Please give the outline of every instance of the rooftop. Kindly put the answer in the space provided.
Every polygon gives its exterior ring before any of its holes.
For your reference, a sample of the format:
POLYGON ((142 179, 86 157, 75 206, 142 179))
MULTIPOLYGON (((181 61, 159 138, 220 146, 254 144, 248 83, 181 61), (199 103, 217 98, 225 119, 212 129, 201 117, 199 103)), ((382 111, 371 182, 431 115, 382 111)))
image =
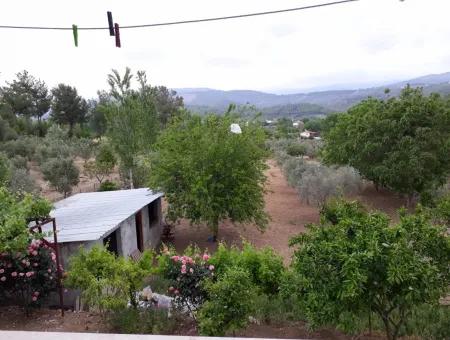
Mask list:
MULTIPOLYGON (((163 196, 163 193, 155 193, 147 188, 124 190, 102 192, 80 193, 55 203, 50 215, 56 219, 58 242, 62 243, 98 240, 106 236, 116 229, 120 223, 137 212, 150 203, 163 196)), ((44 231, 51 231, 51 226, 47 225, 44 231)))

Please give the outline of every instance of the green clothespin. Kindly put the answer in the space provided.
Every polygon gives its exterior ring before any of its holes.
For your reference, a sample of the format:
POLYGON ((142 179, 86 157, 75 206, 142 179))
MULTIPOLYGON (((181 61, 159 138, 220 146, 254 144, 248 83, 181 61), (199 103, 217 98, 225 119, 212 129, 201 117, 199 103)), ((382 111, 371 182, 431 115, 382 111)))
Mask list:
POLYGON ((78 47, 78 29, 77 25, 72 25, 72 26, 74 41, 75 46, 78 47))

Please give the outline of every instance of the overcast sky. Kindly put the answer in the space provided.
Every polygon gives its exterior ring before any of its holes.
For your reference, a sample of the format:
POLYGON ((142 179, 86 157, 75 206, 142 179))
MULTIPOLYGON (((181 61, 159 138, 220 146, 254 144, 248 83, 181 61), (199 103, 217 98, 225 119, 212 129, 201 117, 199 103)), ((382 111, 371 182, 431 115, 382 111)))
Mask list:
MULTIPOLYGON (((79 48, 74 47, 71 31, 37 31, 0 29, 0 83, 13 78, 16 72, 26 69, 52 86, 62 82, 76 86, 82 95, 92 98, 98 89, 106 88, 106 76, 112 67, 121 70, 128 66, 135 70, 146 70, 151 83, 175 88, 184 87, 206 87, 220 89, 247 89, 282 92, 319 87, 378 84, 407 79, 426 74, 450 71, 450 0, 362 0, 358 2, 324 8, 252 18, 237 19, 225 21, 121 31, 122 49, 116 48, 108 31, 79 31, 79 48)), ((0 12, 0 25, 81 26, 107 26, 106 10, 112 11, 114 20, 121 25, 139 24, 229 15, 295 7, 326 2, 330 0, 169 0, 159 1, 115 0, 78 0, 70 1, 52 0, 27 1, 3 1, 0 12)))

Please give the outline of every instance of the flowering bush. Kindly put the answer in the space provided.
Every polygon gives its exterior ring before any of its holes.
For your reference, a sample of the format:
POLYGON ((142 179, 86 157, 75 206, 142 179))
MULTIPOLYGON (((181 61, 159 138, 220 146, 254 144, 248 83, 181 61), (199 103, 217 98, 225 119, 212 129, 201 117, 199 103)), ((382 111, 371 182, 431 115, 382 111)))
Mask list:
POLYGON ((38 305, 42 299, 57 287, 57 275, 56 256, 52 249, 51 249, 40 240, 32 240, 25 252, 4 252, 0 254, 0 290, 3 294, 3 298, 9 298, 15 300, 25 307, 27 312, 29 307, 38 305))
POLYGON ((172 282, 169 288, 169 293, 174 296, 175 304, 181 307, 186 307, 192 312, 198 309, 204 302, 207 296, 204 286, 204 282, 205 280, 213 277, 215 267, 209 262, 210 256, 206 253, 201 255, 197 253, 192 256, 182 256, 166 254, 166 261, 168 256, 170 260, 165 262, 165 269, 163 275, 172 282))

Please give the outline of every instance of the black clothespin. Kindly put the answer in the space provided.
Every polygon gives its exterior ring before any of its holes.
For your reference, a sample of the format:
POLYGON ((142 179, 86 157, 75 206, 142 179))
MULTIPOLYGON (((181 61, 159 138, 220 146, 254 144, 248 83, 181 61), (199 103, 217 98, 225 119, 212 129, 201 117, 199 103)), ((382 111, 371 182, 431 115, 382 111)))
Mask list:
POLYGON ((114 36, 115 34, 114 25, 113 23, 112 12, 109 11, 107 12, 108 22, 110 36, 114 36))
POLYGON ((116 47, 120 48, 121 46, 120 33, 119 29, 119 25, 120 24, 116 23, 114 24, 115 38, 116 47))

